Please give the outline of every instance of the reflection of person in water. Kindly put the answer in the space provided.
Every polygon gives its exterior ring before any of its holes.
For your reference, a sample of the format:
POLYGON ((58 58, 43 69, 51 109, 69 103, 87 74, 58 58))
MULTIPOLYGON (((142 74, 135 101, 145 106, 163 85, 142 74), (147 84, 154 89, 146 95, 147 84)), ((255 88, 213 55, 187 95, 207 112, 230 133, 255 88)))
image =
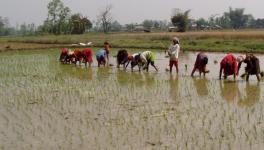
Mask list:
POLYGON ((179 99, 179 88, 178 90, 179 81, 178 76, 175 76, 175 77, 171 74, 170 73, 170 78, 169 82, 170 86, 170 96, 172 100, 176 100, 179 99))
POLYGON ((109 77, 110 71, 110 67, 105 67, 103 68, 97 68, 97 72, 96 75, 99 80, 103 79, 107 79, 105 78, 109 77))
POLYGON ((193 78, 194 84, 195 88, 196 86, 197 94, 200 96, 207 96, 208 94, 208 90, 207 83, 208 83, 207 79, 201 79, 193 78))
POLYGON ((254 85, 247 83, 246 84, 246 89, 245 87, 246 92, 246 96, 243 98, 239 100, 238 105, 243 107, 244 106, 248 107, 252 106, 257 102, 259 101, 260 97, 261 89, 259 85, 260 84, 254 85))
POLYGON ((142 73, 140 72, 130 73, 132 72, 127 72, 123 70, 117 70, 117 77, 116 75, 118 83, 122 86, 127 86, 129 85, 137 87, 141 87, 145 85, 144 77, 142 73))
POLYGON ((88 67, 90 68, 87 68, 87 77, 90 81, 91 79, 92 81, 93 75, 92 67, 88 67))
POLYGON ((232 82, 222 81, 224 82, 220 81, 220 88, 222 97, 226 99, 229 102, 233 102, 235 99, 239 90, 238 87, 238 83, 232 82))
POLYGON ((120 86, 125 86, 130 83, 131 83, 131 74, 130 73, 123 70, 121 70, 117 69, 116 72, 116 77, 118 82, 120 86))
POLYGON ((145 83, 146 87, 153 87, 155 84, 155 76, 154 75, 149 73, 145 73, 144 76, 145 74, 145 83))

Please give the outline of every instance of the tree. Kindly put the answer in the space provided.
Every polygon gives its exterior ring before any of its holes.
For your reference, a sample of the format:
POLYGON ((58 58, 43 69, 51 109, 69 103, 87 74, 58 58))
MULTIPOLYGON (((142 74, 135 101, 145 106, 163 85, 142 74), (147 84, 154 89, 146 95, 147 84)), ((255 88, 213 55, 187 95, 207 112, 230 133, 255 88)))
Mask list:
POLYGON ((84 17, 80 14, 79 13, 77 14, 72 15, 70 20, 72 28, 71 26, 71 34, 82 34, 87 30, 91 28, 92 28, 92 24, 90 20, 86 17, 84 17))
POLYGON ((47 9, 48 7, 48 17, 44 23, 44 29, 48 31, 50 33, 57 34, 66 33, 70 30, 68 28, 69 22, 68 24, 69 18, 70 10, 69 8, 64 6, 63 2, 62 2, 59 0, 53 0, 48 4, 47 9))
POLYGON ((111 23, 111 31, 112 31, 116 32, 121 31, 122 27, 122 25, 117 21, 115 21, 111 23))
POLYGON ((201 18, 197 20, 196 19, 197 28, 200 29, 204 29, 207 25, 208 27, 209 22, 208 24, 208 21, 204 20, 206 19, 201 18))
POLYGON ((36 32, 36 27, 34 23, 28 24, 24 23, 22 24, 21 24, 19 29, 17 29, 17 33, 23 35, 34 35, 36 32))
POLYGON ((4 19, 0 16, 0 35, 4 35, 5 30, 6 26, 6 23, 4 19))
POLYGON ((145 20, 142 22, 142 26, 143 24, 144 29, 151 30, 154 24, 152 20, 145 20))
POLYGON ((83 25, 86 30, 87 30, 91 29, 93 25, 92 26, 92 22, 86 17, 83 17, 82 20, 83 25))
POLYGON ((225 15, 229 18, 231 27, 235 29, 243 28, 246 27, 248 20, 249 22, 249 17, 250 17, 249 15, 245 15, 244 12, 245 9, 244 8, 240 8, 232 9, 230 6, 229 11, 230 12, 226 12, 225 15))
POLYGON ((230 28, 230 26, 231 28, 230 19, 227 15, 228 14, 223 14, 225 15, 215 18, 215 24, 221 26, 223 28, 230 28))
POLYGON ((173 25, 177 27, 179 32, 185 32, 187 30, 189 17, 190 10, 188 10, 184 12, 179 11, 175 11, 175 14, 171 17, 171 21, 173 25))
POLYGON ((20 34, 25 35, 26 35, 27 31, 27 26, 24 22, 24 24, 20 25, 20 34))
POLYGON ((9 19, 6 17, 4 18, 0 16, 0 36, 5 36, 13 34, 15 34, 15 29, 11 27, 10 27, 9 23, 9 19))
POLYGON ((257 28, 264 28, 264 19, 256 19, 254 22, 254 27, 257 28))
POLYGON ((165 30, 163 31, 167 30, 167 29, 169 25, 167 20, 163 20, 159 22, 160 30, 165 30))
POLYGON ((127 30, 131 32, 135 30, 135 26, 138 24, 135 23, 129 23, 131 24, 127 24, 124 26, 128 29, 127 30))
POLYGON ((100 13, 98 16, 98 20, 100 23, 103 29, 104 34, 105 33, 108 33, 110 30, 111 23, 113 19, 111 14, 112 6, 113 5, 107 5, 100 13))

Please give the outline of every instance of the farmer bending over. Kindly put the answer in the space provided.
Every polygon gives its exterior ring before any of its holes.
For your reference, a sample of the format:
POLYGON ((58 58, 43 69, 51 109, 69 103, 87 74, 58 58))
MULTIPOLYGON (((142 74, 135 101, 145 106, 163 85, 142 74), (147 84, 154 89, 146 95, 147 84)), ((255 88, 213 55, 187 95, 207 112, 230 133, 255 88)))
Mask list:
POLYGON ((65 63, 66 63, 67 53, 68 55, 68 49, 66 48, 64 48, 61 50, 61 54, 59 60, 60 58, 60 62, 65 63))
POLYGON ((237 58, 238 64, 239 62, 238 67, 238 73, 241 66, 242 62, 246 63, 246 69, 245 67, 246 75, 246 81, 250 80, 249 79, 249 75, 256 75, 258 81, 260 81, 261 77, 260 74, 260 70, 259 59, 255 56, 253 54, 249 54, 245 55, 242 55, 237 58))
POLYGON ((109 58, 110 48, 110 44, 108 42, 104 42, 104 49, 106 52, 107 62, 109 62, 109 58))
POLYGON ((219 79, 221 79, 222 73, 223 71, 224 73, 224 79, 228 78, 227 77, 227 76, 232 75, 234 76, 234 80, 236 80, 237 72, 238 68, 236 58, 231 54, 229 54, 225 56, 222 60, 220 64, 220 68, 219 79))
POLYGON ((131 64, 131 70, 133 73, 133 69, 137 64, 140 72, 141 70, 142 62, 140 57, 140 53, 136 53, 132 55, 129 55, 128 58, 128 62, 126 66, 126 69, 129 64, 130 62, 131 64))
POLYGON ((199 54, 198 52, 196 59, 193 70, 192 71, 191 75, 192 77, 194 73, 197 69, 199 72, 200 77, 202 72, 204 75, 205 77, 205 74, 209 72, 210 71, 206 69, 206 66, 208 62, 208 58, 206 54, 204 52, 200 52, 199 54))
POLYGON ((76 66, 77 64, 78 61, 80 66, 81 65, 82 57, 82 52, 80 50, 76 49, 73 51, 73 54, 71 58, 72 64, 73 62, 76 66))
POLYGON ((106 53, 104 49, 100 49, 96 54, 96 58, 98 63, 98 67, 100 67, 100 65, 101 65, 105 66, 106 62, 106 53))
POLYGON ((119 68, 121 63, 122 66, 123 64, 124 70, 126 68, 125 65, 129 60, 128 59, 128 55, 129 55, 127 51, 125 50, 119 50, 117 56, 117 68, 119 68))
POLYGON ((85 64, 86 67, 87 65, 87 61, 89 64, 89 66, 90 68, 93 61, 92 56, 93 58, 92 50, 90 48, 86 48, 82 51, 83 61, 85 64))
POLYGON ((154 67, 156 71, 158 71, 157 67, 154 65, 155 55, 153 52, 149 51, 146 51, 140 54, 140 58, 143 64, 144 64, 143 69, 143 70, 146 69, 148 73, 149 65, 150 64, 154 67))

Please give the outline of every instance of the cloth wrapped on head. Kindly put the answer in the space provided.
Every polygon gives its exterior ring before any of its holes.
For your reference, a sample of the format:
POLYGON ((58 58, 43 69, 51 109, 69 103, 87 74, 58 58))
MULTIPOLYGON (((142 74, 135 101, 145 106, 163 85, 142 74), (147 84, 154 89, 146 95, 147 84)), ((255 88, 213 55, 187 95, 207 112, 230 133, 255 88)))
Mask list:
POLYGON ((246 55, 241 55, 237 57, 237 62, 241 62, 245 60, 246 59, 246 55))

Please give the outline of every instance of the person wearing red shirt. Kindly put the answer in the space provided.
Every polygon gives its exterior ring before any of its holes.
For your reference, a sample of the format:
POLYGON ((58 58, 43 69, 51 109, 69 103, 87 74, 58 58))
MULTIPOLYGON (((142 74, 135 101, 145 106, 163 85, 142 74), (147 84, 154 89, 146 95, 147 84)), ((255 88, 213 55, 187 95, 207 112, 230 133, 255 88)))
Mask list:
POLYGON ((234 80, 236 80, 237 73, 238 69, 237 61, 235 57, 231 54, 227 54, 222 60, 220 64, 219 80, 220 78, 221 80, 222 72, 225 72, 223 73, 224 75, 224 79, 228 78, 227 77, 227 76, 232 75, 234 76, 234 80))
POLYGON ((60 60, 60 62, 65 63, 66 62, 66 58, 68 53, 68 49, 67 48, 63 48, 61 51, 60 60))
POLYGON ((78 64, 77 63, 79 60, 79 65, 81 65, 82 57, 82 52, 79 50, 78 49, 74 50, 74 51, 72 59, 72 61, 74 64, 78 64))
POLYGON ((91 49, 90 48, 86 48, 82 51, 83 61, 85 64, 86 67, 87 65, 87 61, 89 64, 89 66, 90 68, 93 61, 92 56, 93 58, 93 54, 91 49))

